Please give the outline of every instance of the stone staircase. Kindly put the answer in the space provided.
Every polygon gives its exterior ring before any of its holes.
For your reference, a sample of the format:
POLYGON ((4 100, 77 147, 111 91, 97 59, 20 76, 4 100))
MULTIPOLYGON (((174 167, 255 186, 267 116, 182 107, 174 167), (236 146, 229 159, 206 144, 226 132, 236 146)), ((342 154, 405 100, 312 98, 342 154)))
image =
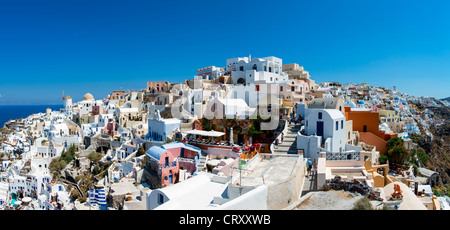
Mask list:
POLYGON ((201 153, 201 155, 199 161, 198 168, 198 172, 205 171, 206 169, 206 165, 207 157, 206 152, 205 154, 203 150, 201 153))
POLYGON ((274 153, 277 154, 297 154, 297 141, 296 143, 297 133, 300 129, 300 125, 295 126, 291 125, 292 126, 288 126, 288 130, 284 136, 284 141, 277 146, 279 147, 275 149, 274 153))

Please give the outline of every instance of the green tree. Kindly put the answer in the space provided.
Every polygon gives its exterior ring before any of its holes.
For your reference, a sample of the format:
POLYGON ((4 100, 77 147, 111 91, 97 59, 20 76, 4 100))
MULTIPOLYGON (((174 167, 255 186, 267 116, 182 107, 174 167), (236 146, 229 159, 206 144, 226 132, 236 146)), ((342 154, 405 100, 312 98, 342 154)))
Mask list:
POLYGON ((403 164, 406 159, 410 158, 410 155, 408 150, 404 147, 404 140, 398 137, 397 137, 389 139, 386 145, 387 147, 387 155, 390 162, 398 164, 403 164))

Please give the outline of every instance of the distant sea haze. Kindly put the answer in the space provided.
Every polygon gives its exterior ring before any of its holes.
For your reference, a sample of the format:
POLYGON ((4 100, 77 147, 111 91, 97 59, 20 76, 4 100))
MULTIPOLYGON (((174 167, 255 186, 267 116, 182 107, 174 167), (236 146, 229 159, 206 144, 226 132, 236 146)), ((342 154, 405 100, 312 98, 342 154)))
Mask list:
POLYGON ((52 111, 60 111, 61 108, 63 108, 63 105, 0 105, 0 128, 2 128, 6 122, 10 121, 8 120, 13 120, 21 118, 25 118, 33 114, 41 113, 45 113, 45 112, 47 108, 51 108, 52 111))

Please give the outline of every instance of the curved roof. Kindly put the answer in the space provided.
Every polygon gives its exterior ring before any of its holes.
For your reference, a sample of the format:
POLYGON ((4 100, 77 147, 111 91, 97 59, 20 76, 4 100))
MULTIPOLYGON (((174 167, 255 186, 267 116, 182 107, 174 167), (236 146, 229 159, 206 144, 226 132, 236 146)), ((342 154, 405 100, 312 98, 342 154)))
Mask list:
POLYGON ((341 111, 334 109, 322 109, 322 111, 324 111, 329 114, 329 115, 333 120, 336 119, 342 119, 346 117, 342 114, 342 112, 341 111))
POLYGON ((161 146, 162 148, 166 150, 174 148, 179 148, 177 147, 184 148, 185 148, 193 151, 200 152, 203 150, 195 146, 187 144, 180 142, 173 142, 161 146))
POLYGON ((358 104, 365 104, 364 101, 360 100, 359 99, 358 104))
POLYGON ((166 150, 158 146, 153 146, 148 150, 147 154, 153 158, 157 159, 158 160, 159 160, 161 156, 166 150))
POLYGON ((338 109, 339 105, 343 107, 343 100, 340 98, 315 98, 309 102, 307 107, 309 108, 324 109, 338 109))
POLYGON ((83 96, 83 101, 95 101, 95 100, 92 94, 88 93, 83 96))

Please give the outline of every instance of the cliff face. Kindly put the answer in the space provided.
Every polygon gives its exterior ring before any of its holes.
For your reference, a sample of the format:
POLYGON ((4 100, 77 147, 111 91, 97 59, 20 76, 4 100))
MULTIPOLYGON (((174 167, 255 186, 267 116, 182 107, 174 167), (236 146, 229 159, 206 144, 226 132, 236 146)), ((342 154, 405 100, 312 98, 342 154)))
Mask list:
POLYGON ((430 126, 427 130, 432 134, 432 139, 430 136, 426 135, 423 127, 421 127, 422 135, 413 135, 411 136, 414 142, 418 144, 418 146, 424 149, 427 155, 428 159, 424 166, 429 169, 439 172, 440 181, 440 185, 449 184, 450 182, 450 108, 446 107, 442 107, 438 108, 428 108, 434 112, 433 118, 436 120, 440 120, 444 122, 439 125, 434 125, 430 126))

